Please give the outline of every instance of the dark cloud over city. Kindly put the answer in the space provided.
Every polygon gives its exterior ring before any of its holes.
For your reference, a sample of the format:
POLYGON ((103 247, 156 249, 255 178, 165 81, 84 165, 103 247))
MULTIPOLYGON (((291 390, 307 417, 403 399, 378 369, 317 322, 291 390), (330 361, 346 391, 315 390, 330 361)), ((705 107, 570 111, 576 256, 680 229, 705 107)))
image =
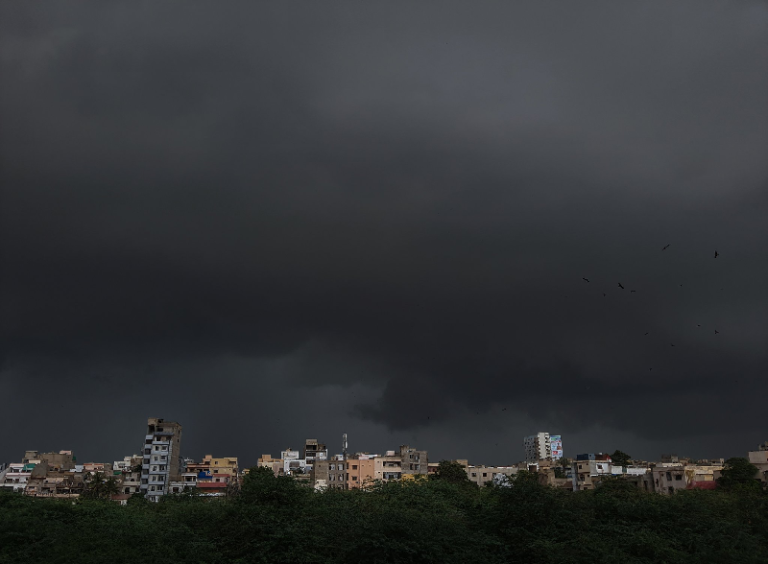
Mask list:
POLYGON ((0 408, 6 422, 0 440, 0 459, 17 460, 25 449, 74 449, 87 459, 110 460, 138 451, 147 417, 165 417, 183 423, 185 455, 236 455, 246 462, 317 436, 335 450, 343 431, 350 434, 350 449, 378 452, 409 442, 435 455, 497 465, 522 459, 522 436, 541 430, 562 434, 566 453, 620 449, 648 459, 670 451, 699 457, 741 455, 768 437, 764 411, 768 369, 768 8, 764 2, 679 2, 625 4, 552 2, 524 7, 507 3, 298 3, 284 4, 163 2, 57 4, 5 2, 0 10, 0 408))

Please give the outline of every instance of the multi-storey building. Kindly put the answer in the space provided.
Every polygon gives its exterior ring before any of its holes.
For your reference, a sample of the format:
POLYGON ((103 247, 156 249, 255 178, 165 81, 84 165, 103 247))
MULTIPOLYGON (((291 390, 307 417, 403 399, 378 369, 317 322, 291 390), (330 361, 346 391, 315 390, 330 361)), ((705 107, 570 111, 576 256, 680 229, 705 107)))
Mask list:
POLYGON ((296 477, 302 475, 308 474, 308 470, 306 461, 304 458, 300 458, 300 453, 289 448, 286 450, 281 452, 281 458, 283 461, 283 474, 296 477))
POLYGON ((355 489, 364 488, 372 483, 375 479, 375 460, 378 456, 365 453, 358 453, 347 459, 347 489, 355 489))
POLYGON ((120 488, 121 493, 131 495, 140 492, 141 488, 142 467, 143 457, 140 455, 125 456, 124 459, 119 461, 114 461, 113 466, 113 472, 120 472, 121 479, 120 488))
POLYGON ((324 490, 328 488, 329 476, 329 471, 330 461, 326 460, 316 460, 310 471, 310 483, 315 490, 324 490))
POLYGON ((612 475, 612 463, 609 455, 600 453, 594 454, 582 454, 578 455, 572 465, 572 479, 573 491, 578 491, 594 489, 599 481, 604 477, 612 475))
POLYGON ((328 450, 325 444, 319 443, 317 439, 306 439, 303 455, 307 469, 307 471, 310 471, 315 460, 328 460, 328 450))
POLYGON ((239 466, 237 457, 231 457, 215 458, 208 454, 198 463, 190 461, 186 461, 186 471, 182 473, 181 478, 171 484, 171 493, 178 493, 195 487, 203 493, 223 494, 231 484, 237 483, 239 479, 239 466))
POLYGON ((284 460, 281 458, 274 458, 269 454, 263 454, 257 461, 257 467, 265 467, 271 469, 276 476, 282 474, 284 471, 284 460))
POLYGON ((428 454, 426 450, 417 450, 412 448, 408 445, 402 445, 399 452, 400 454, 402 475, 412 475, 419 474, 427 476, 428 472, 428 454))
POLYGON ((392 480, 400 480, 403 474, 402 467, 402 460, 400 456, 396 454, 394 450, 386 451, 385 456, 381 456, 374 459, 374 479, 384 482, 392 480))
POLYGON ((528 463, 536 463, 540 460, 552 459, 552 454, 551 439, 548 432, 539 432, 537 434, 525 437, 523 443, 525 455, 525 461, 528 463))
POLYGON ((758 468, 758 471, 756 477, 764 484, 768 483, 768 449, 762 447, 765 445, 759 445, 759 450, 749 452, 748 455, 749 462, 758 468))
MULTIPOLYGON (((336 454, 328 462, 328 480, 327 487, 335 489, 347 489, 347 477, 348 479, 347 466, 348 462, 343 454, 336 454)), ((323 461, 317 461, 318 464, 323 461)))
POLYGON ((32 463, 11 463, 6 470, 4 480, 0 485, 3 489, 21 493, 25 491, 33 470, 36 464, 32 463))
POLYGON ((685 468, 684 464, 672 463, 661 463, 653 468, 651 473, 653 482, 654 490, 657 493, 669 495, 675 493, 676 490, 686 489, 685 468))
POLYGON ((159 501, 161 496, 169 493, 170 481, 179 481, 181 477, 182 465, 180 451, 182 427, 179 423, 166 421, 158 418, 149 418, 143 453, 140 491, 151 501, 159 501))
POLYGON ((520 470, 515 466, 481 466, 467 465, 465 468, 469 480, 479 486, 482 486, 489 482, 498 484, 505 481, 505 479, 511 479, 520 470))

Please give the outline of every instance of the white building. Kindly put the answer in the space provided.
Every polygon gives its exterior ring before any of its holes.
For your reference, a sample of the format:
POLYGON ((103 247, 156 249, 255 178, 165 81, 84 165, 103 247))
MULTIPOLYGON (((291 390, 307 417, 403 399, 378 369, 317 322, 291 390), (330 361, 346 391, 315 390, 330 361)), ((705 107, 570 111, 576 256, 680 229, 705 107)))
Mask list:
POLYGON ((528 463, 536 463, 540 460, 551 459, 552 455, 551 440, 550 436, 548 432, 540 432, 538 433, 524 438, 525 461, 528 463))
POLYGON ((308 473, 311 469, 311 464, 308 465, 305 458, 300 458, 300 451, 294 451, 289 448, 285 451, 281 451, 281 458, 283 462, 283 473, 286 475, 303 474, 308 473))
POLYGON ((24 492, 33 469, 35 465, 34 463, 11 463, 6 470, 4 479, 0 485, 3 489, 15 492, 24 492))

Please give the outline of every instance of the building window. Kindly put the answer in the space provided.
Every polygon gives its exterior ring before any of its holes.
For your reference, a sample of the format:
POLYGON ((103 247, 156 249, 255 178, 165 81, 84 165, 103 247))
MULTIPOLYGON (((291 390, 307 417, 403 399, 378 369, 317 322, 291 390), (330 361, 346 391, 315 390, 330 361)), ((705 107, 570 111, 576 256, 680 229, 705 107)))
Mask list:
POLYGON ((680 481, 682 480, 682 476, 680 475, 676 475, 675 478, 676 481, 680 481))

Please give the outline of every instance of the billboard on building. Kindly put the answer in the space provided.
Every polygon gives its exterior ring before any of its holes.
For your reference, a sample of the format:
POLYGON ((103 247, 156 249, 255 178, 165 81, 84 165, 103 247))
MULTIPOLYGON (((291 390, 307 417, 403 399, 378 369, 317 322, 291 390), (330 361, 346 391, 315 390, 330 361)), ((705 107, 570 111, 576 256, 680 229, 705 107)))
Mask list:
POLYGON ((563 457, 563 452, 562 439, 560 435, 551 435, 550 438, 551 455, 553 460, 559 459, 563 457))

